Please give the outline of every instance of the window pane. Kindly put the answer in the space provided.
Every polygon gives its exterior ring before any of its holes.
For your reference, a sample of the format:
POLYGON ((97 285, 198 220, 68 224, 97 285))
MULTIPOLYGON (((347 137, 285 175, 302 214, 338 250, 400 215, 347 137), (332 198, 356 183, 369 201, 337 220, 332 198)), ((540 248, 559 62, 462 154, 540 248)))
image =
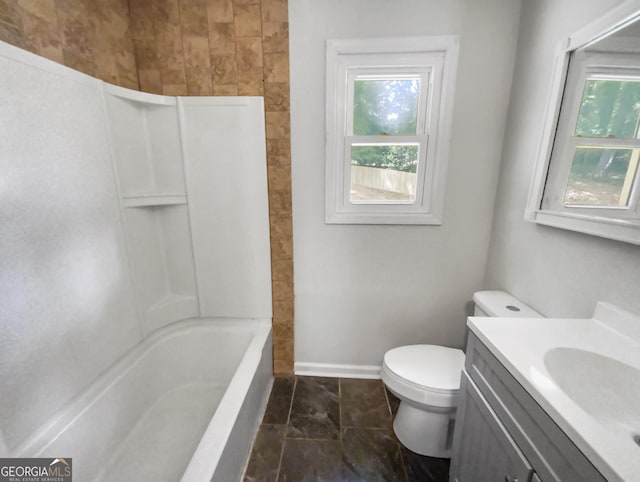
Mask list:
POLYGON ((353 135, 416 135, 417 117, 420 83, 420 79, 390 80, 354 80, 353 131, 353 135))
POLYGON ((417 177, 416 171, 418 162, 419 144, 383 145, 359 145, 351 146, 351 172, 350 201, 357 202, 378 201, 383 202, 415 202, 417 177))
POLYGON ((616 207, 628 205, 632 184, 636 174, 640 149, 589 147, 578 147, 575 152, 563 201, 565 206, 575 206, 582 205, 616 207))
POLYGON ((590 79, 586 80, 574 136, 599 137, 636 138, 638 133, 638 124, 640 113, 640 81, 634 80, 603 80, 590 79))

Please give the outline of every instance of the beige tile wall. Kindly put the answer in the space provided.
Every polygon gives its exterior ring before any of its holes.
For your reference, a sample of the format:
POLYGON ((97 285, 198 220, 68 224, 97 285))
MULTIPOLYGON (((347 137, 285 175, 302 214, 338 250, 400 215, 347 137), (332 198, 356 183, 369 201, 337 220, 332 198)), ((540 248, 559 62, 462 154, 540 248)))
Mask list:
POLYGON ((274 367, 276 373, 293 373, 293 254, 291 194, 289 89, 288 0, 0 0, 0 39, 114 84, 147 92, 171 95, 264 95, 265 103, 272 260, 274 367))
POLYGON ((0 0, 0 40, 7 42, 106 81, 134 89, 138 89, 138 78, 131 35, 129 25, 127 0, 0 0))

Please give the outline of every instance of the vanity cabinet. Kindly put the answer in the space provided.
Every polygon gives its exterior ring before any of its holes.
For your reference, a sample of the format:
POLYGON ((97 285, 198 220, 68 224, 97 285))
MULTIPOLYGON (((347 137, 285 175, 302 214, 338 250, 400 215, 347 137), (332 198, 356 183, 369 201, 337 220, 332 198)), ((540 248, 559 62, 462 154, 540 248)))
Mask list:
POLYGON ((450 475, 450 482, 534 482, 538 481, 551 482, 602 482, 606 480, 575 445, 487 348, 482 343, 474 333, 470 331, 456 420, 450 475))
POLYGON ((524 456, 477 388, 464 372, 461 387, 462 398, 458 408, 458 421, 464 421, 464 434, 457 442, 456 451, 458 460, 463 461, 457 468, 454 479, 460 482, 471 481, 528 481, 533 473, 531 465, 524 456))

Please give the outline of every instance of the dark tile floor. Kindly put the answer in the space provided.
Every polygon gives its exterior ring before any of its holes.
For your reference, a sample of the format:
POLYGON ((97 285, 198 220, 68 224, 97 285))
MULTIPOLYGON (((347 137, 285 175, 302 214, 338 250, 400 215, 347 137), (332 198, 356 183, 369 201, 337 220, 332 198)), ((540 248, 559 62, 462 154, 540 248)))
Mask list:
POLYGON ((299 377, 276 377, 262 424, 255 442, 245 476, 244 482, 448 482, 449 460, 421 456, 409 451, 398 442, 392 430, 392 417, 400 401, 387 391, 380 380, 361 380, 297 376, 299 377))

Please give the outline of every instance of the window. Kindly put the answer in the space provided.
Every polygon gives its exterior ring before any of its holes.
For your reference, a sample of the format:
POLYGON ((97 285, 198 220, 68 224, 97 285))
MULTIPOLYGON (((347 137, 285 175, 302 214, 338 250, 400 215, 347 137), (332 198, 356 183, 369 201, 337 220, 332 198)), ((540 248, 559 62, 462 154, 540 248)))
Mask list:
POLYGON ((443 198, 457 56, 457 39, 453 37, 428 37, 423 38, 387 39, 331 40, 327 46, 327 178, 326 223, 397 224, 441 224, 443 198))
POLYGON ((605 27, 599 22, 572 36, 567 49, 562 49, 557 61, 559 72, 555 81, 558 94, 552 97, 549 113, 558 112, 556 120, 547 120, 547 139, 543 141, 537 176, 532 187, 527 218, 539 223, 640 244, 640 175, 639 171, 640 147, 640 37, 637 23, 627 13, 620 16, 623 20, 605 27))

